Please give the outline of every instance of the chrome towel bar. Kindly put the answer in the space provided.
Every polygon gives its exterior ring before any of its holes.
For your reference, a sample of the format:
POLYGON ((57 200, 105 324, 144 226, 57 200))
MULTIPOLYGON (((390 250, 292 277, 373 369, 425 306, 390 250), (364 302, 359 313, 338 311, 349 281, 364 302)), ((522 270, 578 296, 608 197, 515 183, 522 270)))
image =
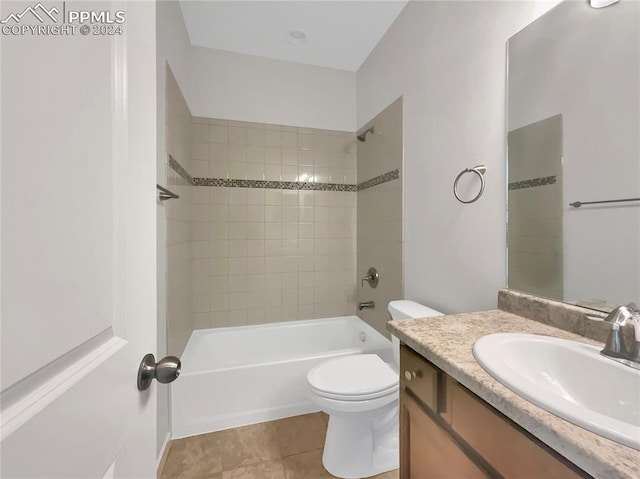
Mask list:
POLYGON ((158 197, 159 196, 159 201, 164 201, 170 199, 176 199, 180 198, 180 196, 172 192, 166 188, 161 186, 157 184, 156 186, 159 191, 158 197))
POLYGON ((630 202, 635 201, 640 201, 640 198, 628 198, 626 199, 605 200, 597 201, 583 202, 577 201, 569 204, 569 206, 576 208, 578 208, 582 206, 583 205, 598 204, 611 203, 630 202))

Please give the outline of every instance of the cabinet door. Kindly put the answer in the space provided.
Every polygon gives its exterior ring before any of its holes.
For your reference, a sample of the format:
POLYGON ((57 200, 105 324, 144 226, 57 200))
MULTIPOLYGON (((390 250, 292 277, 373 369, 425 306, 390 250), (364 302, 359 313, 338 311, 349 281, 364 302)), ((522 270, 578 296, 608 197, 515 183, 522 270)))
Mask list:
POLYGON ((401 479, 484 479, 488 476, 469 459, 444 429, 440 427, 414 399, 405 392, 401 392, 400 399, 400 428, 401 440, 400 475, 401 479))
POLYGON ((451 426, 456 433, 495 468, 504 478, 533 479, 578 479, 590 476, 567 464, 557 455, 549 451, 516 427, 507 419, 503 417, 487 404, 450 378, 447 379, 447 394, 450 399, 451 415, 451 426))

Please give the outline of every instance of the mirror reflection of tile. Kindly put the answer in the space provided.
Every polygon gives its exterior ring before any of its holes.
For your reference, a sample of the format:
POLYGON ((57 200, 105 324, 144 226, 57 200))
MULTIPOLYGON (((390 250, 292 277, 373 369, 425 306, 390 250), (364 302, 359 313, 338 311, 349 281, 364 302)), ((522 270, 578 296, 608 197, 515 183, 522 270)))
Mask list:
POLYGON ((508 135, 508 156, 509 160, 507 245, 508 249, 508 282, 510 288, 552 298, 563 298, 563 218, 562 195, 562 115, 557 115, 512 131, 508 135))

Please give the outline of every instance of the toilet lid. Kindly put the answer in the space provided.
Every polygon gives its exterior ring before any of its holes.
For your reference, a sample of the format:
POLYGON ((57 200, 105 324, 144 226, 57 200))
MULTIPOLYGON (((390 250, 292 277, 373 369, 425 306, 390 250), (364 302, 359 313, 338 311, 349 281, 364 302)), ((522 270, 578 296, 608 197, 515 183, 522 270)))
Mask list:
POLYGON ((353 396, 369 396, 373 394, 397 388, 398 382, 398 374, 391 369, 380 357, 374 354, 359 354, 335 359, 327 361, 311 369, 307 375, 308 384, 315 390, 333 395, 346 397, 353 396))

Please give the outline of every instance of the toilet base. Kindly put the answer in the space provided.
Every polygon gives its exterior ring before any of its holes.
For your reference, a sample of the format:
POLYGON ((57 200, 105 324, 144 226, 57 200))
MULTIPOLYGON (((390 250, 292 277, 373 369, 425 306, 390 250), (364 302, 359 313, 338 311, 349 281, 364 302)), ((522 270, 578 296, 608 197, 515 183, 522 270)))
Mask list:
POLYGON ((332 411, 326 411, 330 415, 323 457, 323 465, 328 472, 337 477, 344 479, 361 479, 397 469, 399 464, 399 437, 398 404, 397 400, 381 409, 357 413, 343 413, 332 411))

